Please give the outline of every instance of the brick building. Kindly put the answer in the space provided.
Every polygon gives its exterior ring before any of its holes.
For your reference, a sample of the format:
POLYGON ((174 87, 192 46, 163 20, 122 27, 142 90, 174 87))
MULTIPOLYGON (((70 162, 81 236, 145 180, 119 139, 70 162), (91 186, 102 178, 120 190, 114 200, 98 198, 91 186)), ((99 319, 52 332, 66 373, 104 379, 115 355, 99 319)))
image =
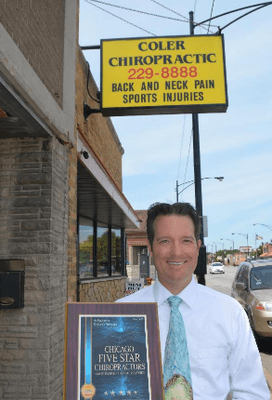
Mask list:
POLYGON ((122 155, 124 151, 110 119, 94 113, 85 120, 83 111, 84 103, 95 109, 100 107, 90 96, 96 97, 97 89, 83 54, 78 44, 78 1, 71 0, 23 1, 4 1, 1 5, 0 40, 0 227, 0 395, 0 399, 62 400, 63 384, 64 329, 64 310, 66 301, 113 301, 124 294, 126 278, 125 263, 125 228, 136 229, 139 219, 122 192, 122 155), (6 292, 11 275, 15 280, 10 294, 6 292), (12 304, 13 296, 21 300, 12 304))
POLYGON ((136 213, 139 219, 140 223, 140 227, 137 229, 126 229, 127 247, 127 258, 128 264, 127 269, 128 277, 132 279, 137 279, 150 277, 155 280, 155 270, 152 258, 149 251, 148 244, 148 240, 146 230, 147 210, 135 210, 136 213))
POLYGON ((262 250, 262 254, 259 256, 262 258, 268 258, 272 257, 272 243, 265 243, 264 245, 263 243, 262 250))

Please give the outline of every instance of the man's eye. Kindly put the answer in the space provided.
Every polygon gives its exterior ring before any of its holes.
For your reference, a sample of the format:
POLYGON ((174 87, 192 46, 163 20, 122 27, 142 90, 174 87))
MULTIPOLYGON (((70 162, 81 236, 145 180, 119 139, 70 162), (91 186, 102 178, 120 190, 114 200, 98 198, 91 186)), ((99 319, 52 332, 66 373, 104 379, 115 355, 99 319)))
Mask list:
POLYGON ((165 244, 163 243, 168 243, 168 240, 166 239, 162 240, 159 242, 162 243, 165 244))

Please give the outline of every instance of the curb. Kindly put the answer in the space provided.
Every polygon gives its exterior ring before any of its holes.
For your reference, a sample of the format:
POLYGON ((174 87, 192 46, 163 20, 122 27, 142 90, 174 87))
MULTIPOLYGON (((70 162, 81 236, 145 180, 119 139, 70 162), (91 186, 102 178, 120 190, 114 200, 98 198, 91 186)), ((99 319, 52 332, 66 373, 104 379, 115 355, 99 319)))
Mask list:
POLYGON ((269 389, 271 393, 271 400, 272 400, 272 377, 264 368, 264 372, 265 376, 268 386, 269 389))

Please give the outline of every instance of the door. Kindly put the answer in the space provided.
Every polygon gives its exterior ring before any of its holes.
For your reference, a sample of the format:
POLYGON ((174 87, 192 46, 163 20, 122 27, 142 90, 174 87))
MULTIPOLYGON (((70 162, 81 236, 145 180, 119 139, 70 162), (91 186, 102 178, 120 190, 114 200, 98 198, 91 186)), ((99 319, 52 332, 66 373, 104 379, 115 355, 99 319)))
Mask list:
POLYGON ((150 273, 149 268, 149 256, 146 254, 140 254, 140 277, 145 279, 144 280, 146 281, 146 278, 149 277, 150 273))

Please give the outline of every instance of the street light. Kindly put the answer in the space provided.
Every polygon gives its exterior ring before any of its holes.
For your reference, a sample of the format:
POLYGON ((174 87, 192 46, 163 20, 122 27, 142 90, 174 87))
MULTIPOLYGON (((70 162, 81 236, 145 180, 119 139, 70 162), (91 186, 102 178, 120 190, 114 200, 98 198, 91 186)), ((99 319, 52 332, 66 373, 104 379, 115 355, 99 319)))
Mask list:
POLYGON ((234 241, 226 238, 223 238, 219 240, 227 240, 231 242, 232 242, 233 246, 233 251, 234 249, 234 241))
POLYGON ((222 252, 224 249, 224 243, 221 243, 217 242, 217 244, 222 245, 222 252))
MULTIPOLYGON (((179 201, 179 195, 183 192, 189 187, 193 185, 195 182, 195 180, 191 180, 180 184, 178 184, 178 179, 176 182, 176 197, 178 203, 179 201), (185 184, 189 184, 179 192, 178 190, 179 186, 187 185, 185 184)), ((214 179, 215 179, 221 182, 223 181, 224 177, 203 177, 205 178, 201 178, 201 180, 214 179)))
POLYGON ((213 253, 213 244, 207 244, 207 248, 209 246, 211 246, 211 253, 213 253))
POLYGON ((232 235, 237 234, 241 235, 247 239, 247 252, 249 256, 248 240, 248 234, 238 233, 232 233, 232 235))
POLYGON ((213 242, 215 250, 214 254, 215 253, 216 255, 217 251, 217 247, 216 242, 213 242))
POLYGON ((270 230, 272 231, 272 226, 266 225, 267 224, 257 223, 252 224, 255 226, 256 225, 260 225, 264 226, 270 230))

